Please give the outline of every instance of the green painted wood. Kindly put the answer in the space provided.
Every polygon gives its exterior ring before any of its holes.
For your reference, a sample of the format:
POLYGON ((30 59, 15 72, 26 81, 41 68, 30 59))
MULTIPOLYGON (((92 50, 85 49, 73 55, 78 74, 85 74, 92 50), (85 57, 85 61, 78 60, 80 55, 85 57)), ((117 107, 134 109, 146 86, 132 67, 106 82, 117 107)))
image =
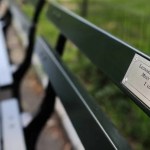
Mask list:
POLYGON ((110 79, 116 83, 119 88, 120 88, 127 94, 131 97, 133 101, 149 115, 150 115, 150 109, 138 99, 135 95, 130 92, 123 86, 121 82, 133 58, 136 53, 142 56, 148 60, 150 60, 150 58, 131 46, 113 36, 100 28, 99 28, 82 18, 63 7, 58 5, 54 3, 50 3, 47 15, 49 19, 60 31, 66 38, 72 41, 94 64, 102 70, 110 79))
POLYGON ((48 16, 50 20, 54 23, 65 36, 69 39, 84 53, 101 69, 116 82, 120 82, 126 71, 135 53, 139 53, 138 51, 133 48, 122 41, 116 38, 105 31, 99 28, 68 10, 55 4, 50 4, 48 11, 48 16), (116 71, 113 70, 115 69, 116 71))
POLYGON ((97 104, 95 104, 93 100, 81 86, 77 81, 75 77, 70 73, 66 67, 59 58, 59 55, 53 52, 53 50, 40 38, 36 41, 36 45, 35 48, 36 52, 40 58, 45 70, 45 71, 48 75, 50 81, 55 90, 55 91, 60 98, 78 134, 86 150, 90 150, 103 149, 112 150, 116 149, 125 150, 129 150, 130 148, 126 142, 119 134, 112 124, 99 108, 97 104))

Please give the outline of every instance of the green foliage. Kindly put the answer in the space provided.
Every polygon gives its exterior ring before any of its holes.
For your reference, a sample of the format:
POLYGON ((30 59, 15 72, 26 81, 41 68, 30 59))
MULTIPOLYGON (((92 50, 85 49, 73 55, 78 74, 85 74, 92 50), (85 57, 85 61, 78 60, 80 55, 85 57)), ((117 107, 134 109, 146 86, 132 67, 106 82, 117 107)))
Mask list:
MULTIPOLYGON (((54 48, 54 45, 57 43, 55 43, 58 36, 58 31, 54 25, 49 22, 46 12, 47 10, 47 6, 42 13, 39 20, 40 20, 39 23, 38 30, 38 34, 44 36, 44 38, 51 42, 51 43, 53 46, 54 48)), ((22 10, 26 13, 30 20, 32 19, 31 16, 32 16, 34 12, 33 10, 33 6, 29 3, 30 4, 26 3, 28 4, 22 5, 22 10)))
MULTIPOLYGON (((148 48, 149 50, 150 46, 149 41, 150 36, 149 31, 150 31, 148 15, 147 13, 141 13, 138 11, 133 11, 136 6, 136 2, 135 5, 131 10, 129 8, 133 5, 126 7, 121 3, 113 5, 111 4, 113 3, 104 2, 94 3, 93 1, 92 5, 90 5, 89 9, 88 18, 89 20, 98 25, 102 28, 108 31, 114 35, 127 42, 137 48, 140 49, 146 53, 149 54, 148 48), (98 9, 94 9, 97 8, 98 6, 98 9)), ((129 2, 125 4, 130 4, 129 2)))

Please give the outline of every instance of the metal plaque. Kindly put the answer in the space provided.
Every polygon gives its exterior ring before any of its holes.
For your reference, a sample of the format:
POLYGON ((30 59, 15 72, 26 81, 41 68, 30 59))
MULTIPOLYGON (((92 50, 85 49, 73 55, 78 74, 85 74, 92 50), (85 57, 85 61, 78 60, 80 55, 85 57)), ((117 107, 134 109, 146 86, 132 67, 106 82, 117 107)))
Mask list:
POLYGON ((150 107, 150 61, 149 61, 137 54, 136 53, 129 67, 125 76, 122 81, 122 84, 126 87, 135 95, 145 104, 149 107, 150 107))

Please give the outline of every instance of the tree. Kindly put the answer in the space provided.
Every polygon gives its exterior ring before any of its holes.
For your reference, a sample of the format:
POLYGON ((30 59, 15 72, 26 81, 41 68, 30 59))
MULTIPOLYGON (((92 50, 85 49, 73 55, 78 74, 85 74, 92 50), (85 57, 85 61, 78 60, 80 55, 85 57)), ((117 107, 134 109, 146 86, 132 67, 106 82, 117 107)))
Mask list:
POLYGON ((81 9, 80 11, 81 15, 81 16, 86 17, 88 14, 88 5, 89 1, 87 0, 82 0, 81 3, 81 7, 80 5, 81 9))

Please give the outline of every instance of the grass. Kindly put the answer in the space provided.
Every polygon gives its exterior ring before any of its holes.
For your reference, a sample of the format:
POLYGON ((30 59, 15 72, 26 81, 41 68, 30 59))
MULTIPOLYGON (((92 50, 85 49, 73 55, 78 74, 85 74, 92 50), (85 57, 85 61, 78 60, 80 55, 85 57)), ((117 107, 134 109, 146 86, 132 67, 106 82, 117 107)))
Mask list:
MULTIPOLYGON (((65 52, 63 57, 65 62, 68 62, 70 68, 74 72, 85 87, 97 101, 102 109, 104 110, 123 135, 127 138, 129 142, 135 150, 150 150, 150 144, 149 139, 150 135, 149 128, 150 124, 149 117, 146 115, 126 96, 110 81, 106 78, 100 70, 91 64, 91 62, 87 59, 82 54, 78 52, 76 47, 69 42, 68 42, 66 46, 65 52)), ((149 7, 150 1, 146 0, 110 0, 98 0, 100 1, 93 0, 89 0, 88 16, 85 18, 116 36, 127 42, 140 50, 145 53, 150 54, 150 41, 149 43, 150 36, 149 17, 150 11, 149 7)), ((57 38, 58 34, 57 30, 54 26, 50 24, 44 12, 41 16, 40 23, 41 28, 38 29, 39 34, 44 35, 47 39, 47 40, 52 42, 53 47, 55 47, 55 42, 57 38)), ((76 1, 69 1, 59 0, 62 4, 66 6, 79 13, 80 12, 79 8, 80 0, 76 1)), ((29 17, 32 13, 32 7, 28 6, 22 8, 28 13, 29 17)))
MULTIPOLYGON (((38 29, 37 33, 38 31, 38 35, 43 36, 44 36, 44 38, 48 41, 50 41, 54 48, 55 46, 59 32, 58 31, 54 25, 50 23, 46 14, 47 6, 46 8, 41 15, 39 21, 40 19, 38 29)), ((31 17, 34 12, 33 11, 33 7, 32 5, 27 3, 26 5, 22 5, 22 9, 27 15, 30 19, 31 20, 32 18, 31 17)))
POLYGON ((141 11, 141 14, 137 6, 139 5, 142 7, 141 10, 145 10, 147 3, 142 2, 140 0, 141 4, 138 0, 138 5, 137 3, 127 1, 125 3, 121 1, 121 3, 108 3, 107 1, 103 2, 104 1, 100 2, 91 2, 90 6, 89 7, 89 12, 87 18, 89 20, 95 24, 106 30, 114 35, 118 37, 137 48, 146 53, 149 54, 149 46, 150 48, 149 40, 150 36, 149 17, 148 13, 143 13, 146 11, 141 11), (141 3, 143 4, 142 6, 141 3))

